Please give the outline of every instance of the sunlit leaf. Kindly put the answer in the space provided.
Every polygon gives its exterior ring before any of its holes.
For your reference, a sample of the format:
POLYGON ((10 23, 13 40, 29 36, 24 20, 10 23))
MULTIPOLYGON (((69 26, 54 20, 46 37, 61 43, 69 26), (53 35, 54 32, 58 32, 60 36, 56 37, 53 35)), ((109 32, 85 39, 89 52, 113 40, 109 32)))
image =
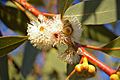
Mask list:
POLYGON ((58 12, 62 14, 63 15, 67 8, 71 5, 74 0, 58 0, 58 12))
POLYGON ((82 24, 87 25, 92 24, 96 25, 97 24, 103 24, 107 23, 114 22, 119 19, 120 19, 119 16, 120 16, 119 13, 119 8, 120 6, 118 5, 119 7, 116 8, 117 2, 116 4, 116 0, 90 0, 82 2, 81 2, 68 8, 65 13, 64 17, 72 17, 76 16, 82 24))
POLYGON ((7 37, 0 37, 0 56, 2 56, 8 54, 9 52, 13 50, 19 46, 27 40, 27 36, 11 36, 7 37))
MULTIPOLYGON (((108 48, 120 48, 120 37, 117 37, 117 38, 113 40, 107 44, 102 48, 106 48, 104 47, 108 48)), ((116 57, 119 57, 120 59, 120 50, 105 50, 104 52, 108 54, 109 55, 116 57)))
POLYGON ((0 18, 5 24, 6 25, 11 29, 15 31, 20 32, 26 34, 27 24, 28 21, 29 23, 29 20, 25 14, 21 11, 16 8, 8 6, 2 6, 0 3, 0 18))

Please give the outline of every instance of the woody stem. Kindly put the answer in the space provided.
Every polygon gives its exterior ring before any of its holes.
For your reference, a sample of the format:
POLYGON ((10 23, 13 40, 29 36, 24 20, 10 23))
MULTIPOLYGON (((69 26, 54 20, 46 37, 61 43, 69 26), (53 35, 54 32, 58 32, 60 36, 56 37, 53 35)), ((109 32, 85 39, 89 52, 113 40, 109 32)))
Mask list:
POLYGON ((91 53, 87 52, 84 48, 79 45, 78 46, 78 54, 82 55, 86 57, 87 57, 88 60, 92 63, 97 66, 107 74, 110 76, 111 75, 117 72, 115 71, 117 70, 114 70, 108 66, 104 64, 99 60, 92 55, 91 53))
POLYGON ((41 14, 47 16, 54 16, 56 14, 53 14, 41 12, 34 7, 25 0, 13 0, 15 1, 22 5, 25 9, 29 11, 36 16, 40 15, 41 14))

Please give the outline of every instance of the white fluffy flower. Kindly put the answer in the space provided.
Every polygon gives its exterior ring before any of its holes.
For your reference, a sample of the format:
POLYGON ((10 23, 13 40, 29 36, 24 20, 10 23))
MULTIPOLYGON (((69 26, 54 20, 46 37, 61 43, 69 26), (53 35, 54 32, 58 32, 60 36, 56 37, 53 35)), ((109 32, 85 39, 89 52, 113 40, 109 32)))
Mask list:
POLYGON ((81 28, 81 24, 80 24, 78 19, 75 17, 67 17, 63 19, 63 21, 61 20, 61 16, 59 15, 55 15, 54 17, 50 18, 48 18, 42 15, 39 15, 38 20, 31 21, 28 25, 28 30, 27 30, 30 42, 35 46, 38 48, 41 48, 48 49, 59 44, 64 44, 68 46, 68 47, 65 51, 61 53, 62 52, 58 50, 59 56, 62 59, 67 62, 72 64, 78 61, 79 59, 79 57, 77 53, 76 55, 76 50, 74 46, 74 42, 75 42, 79 43, 82 30, 81 28))
POLYGON ((42 15, 39 15, 38 19, 40 20, 31 21, 29 25, 28 23, 28 28, 27 30, 29 38, 29 39, 33 45, 37 47, 38 48, 43 48, 47 49, 51 47, 57 43, 62 39, 60 38, 64 38, 60 35, 59 35, 63 28, 63 25, 61 21, 60 15, 57 15, 51 19, 49 19, 42 15))

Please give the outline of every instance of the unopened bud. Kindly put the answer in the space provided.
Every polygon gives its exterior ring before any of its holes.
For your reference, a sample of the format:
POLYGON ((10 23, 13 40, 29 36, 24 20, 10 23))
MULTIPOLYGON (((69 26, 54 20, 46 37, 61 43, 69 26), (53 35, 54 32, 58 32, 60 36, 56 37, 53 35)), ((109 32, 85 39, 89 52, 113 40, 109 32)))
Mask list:
POLYGON ((119 76, 117 74, 113 74, 110 76, 110 80, 120 80, 119 76))
POLYGON ((81 64, 77 64, 75 67, 75 71, 76 71, 80 73, 82 71, 81 66, 81 64))
POLYGON ((95 71, 95 67, 93 65, 89 65, 88 72, 90 73, 94 73, 95 71))

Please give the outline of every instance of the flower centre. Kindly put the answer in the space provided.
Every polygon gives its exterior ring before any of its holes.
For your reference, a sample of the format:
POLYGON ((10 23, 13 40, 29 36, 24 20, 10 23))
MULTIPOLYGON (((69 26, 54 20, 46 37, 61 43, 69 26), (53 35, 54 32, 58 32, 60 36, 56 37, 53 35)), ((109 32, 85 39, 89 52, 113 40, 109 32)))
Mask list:
POLYGON ((42 32, 44 31, 44 27, 42 25, 40 28, 41 33, 42 32))

